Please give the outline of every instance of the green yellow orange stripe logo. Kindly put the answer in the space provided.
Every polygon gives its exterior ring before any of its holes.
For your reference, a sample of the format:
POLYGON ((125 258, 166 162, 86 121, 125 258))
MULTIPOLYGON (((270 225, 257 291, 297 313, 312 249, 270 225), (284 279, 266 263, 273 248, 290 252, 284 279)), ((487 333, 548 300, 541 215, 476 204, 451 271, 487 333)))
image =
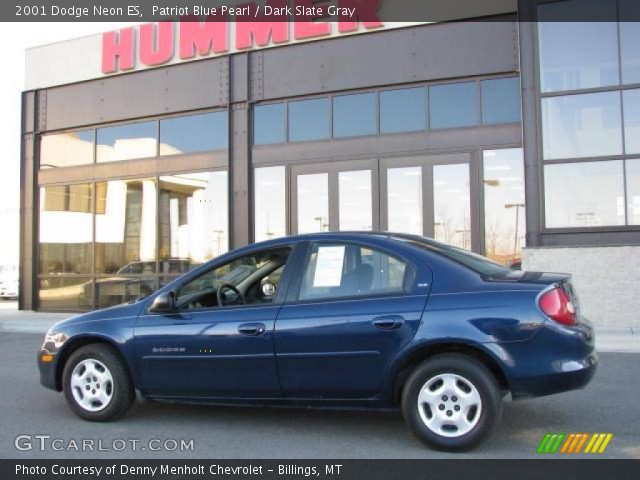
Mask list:
POLYGON ((549 433, 545 435, 545 436, 539 446, 538 445, 537 453, 556 453, 565 435, 564 433, 549 433))
POLYGON ((604 453, 610 442, 613 437, 613 433, 571 433, 567 434, 558 432, 551 432, 544 436, 537 449, 537 453, 542 454, 553 454, 557 453, 566 454, 600 454, 604 453))

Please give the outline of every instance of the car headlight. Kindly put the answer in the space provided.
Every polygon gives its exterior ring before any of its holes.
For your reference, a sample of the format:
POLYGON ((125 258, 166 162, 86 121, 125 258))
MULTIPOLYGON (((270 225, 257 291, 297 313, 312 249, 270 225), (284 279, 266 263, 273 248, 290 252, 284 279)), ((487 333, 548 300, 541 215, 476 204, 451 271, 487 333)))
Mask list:
POLYGON ((65 333, 57 332, 54 331, 54 326, 46 334, 43 346, 43 350, 46 350, 52 353, 54 353, 65 343, 68 338, 65 333))

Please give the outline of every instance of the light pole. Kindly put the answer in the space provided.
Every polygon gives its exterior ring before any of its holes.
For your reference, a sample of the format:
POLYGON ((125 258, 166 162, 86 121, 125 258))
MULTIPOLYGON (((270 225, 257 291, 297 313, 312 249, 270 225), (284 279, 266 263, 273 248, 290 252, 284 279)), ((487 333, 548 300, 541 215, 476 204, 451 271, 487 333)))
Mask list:
POLYGON ((515 228, 513 257, 512 260, 514 260, 516 256, 516 253, 518 249, 518 240, 519 218, 519 208, 525 208, 525 204, 521 203, 514 203, 512 204, 505 204, 504 208, 508 209, 515 208, 516 210, 516 217, 515 228))

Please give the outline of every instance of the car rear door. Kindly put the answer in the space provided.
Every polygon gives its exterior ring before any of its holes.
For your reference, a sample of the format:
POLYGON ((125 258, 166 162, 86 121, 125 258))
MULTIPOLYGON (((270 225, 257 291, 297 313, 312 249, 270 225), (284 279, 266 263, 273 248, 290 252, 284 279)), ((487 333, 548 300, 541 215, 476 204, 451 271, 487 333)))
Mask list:
POLYGON ((297 284, 292 283, 287 301, 278 314, 275 330, 276 361, 283 395, 289 398, 368 398, 380 392, 390 362, 416 333, 427 300, 431 276, 430 272, 421 271, 418 277, 415 264, 381 248, 363 244, 324 241, 309 243, 297 284), (416 288, 419 277, 421 282, 421 288, 416 288))

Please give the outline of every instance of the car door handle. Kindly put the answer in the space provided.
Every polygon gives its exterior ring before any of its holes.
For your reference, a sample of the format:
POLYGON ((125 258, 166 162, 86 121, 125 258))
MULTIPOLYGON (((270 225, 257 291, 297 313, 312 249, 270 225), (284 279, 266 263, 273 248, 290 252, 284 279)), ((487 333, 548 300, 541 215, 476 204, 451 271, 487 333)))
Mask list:
POLYGON ((404 323, 404 318, 400 316, 384 316, 382 317, 378 317, 373 320, 372 323, 375 327, 384 330, 394 330, 400 328, 404 323))
POLYGON ((263 334, 266 330, 265 324, 259 323, 251 323, 249 324, 243 324, 238 327, 238 332, 243 335, 250 336, 258 336, 263 334))

